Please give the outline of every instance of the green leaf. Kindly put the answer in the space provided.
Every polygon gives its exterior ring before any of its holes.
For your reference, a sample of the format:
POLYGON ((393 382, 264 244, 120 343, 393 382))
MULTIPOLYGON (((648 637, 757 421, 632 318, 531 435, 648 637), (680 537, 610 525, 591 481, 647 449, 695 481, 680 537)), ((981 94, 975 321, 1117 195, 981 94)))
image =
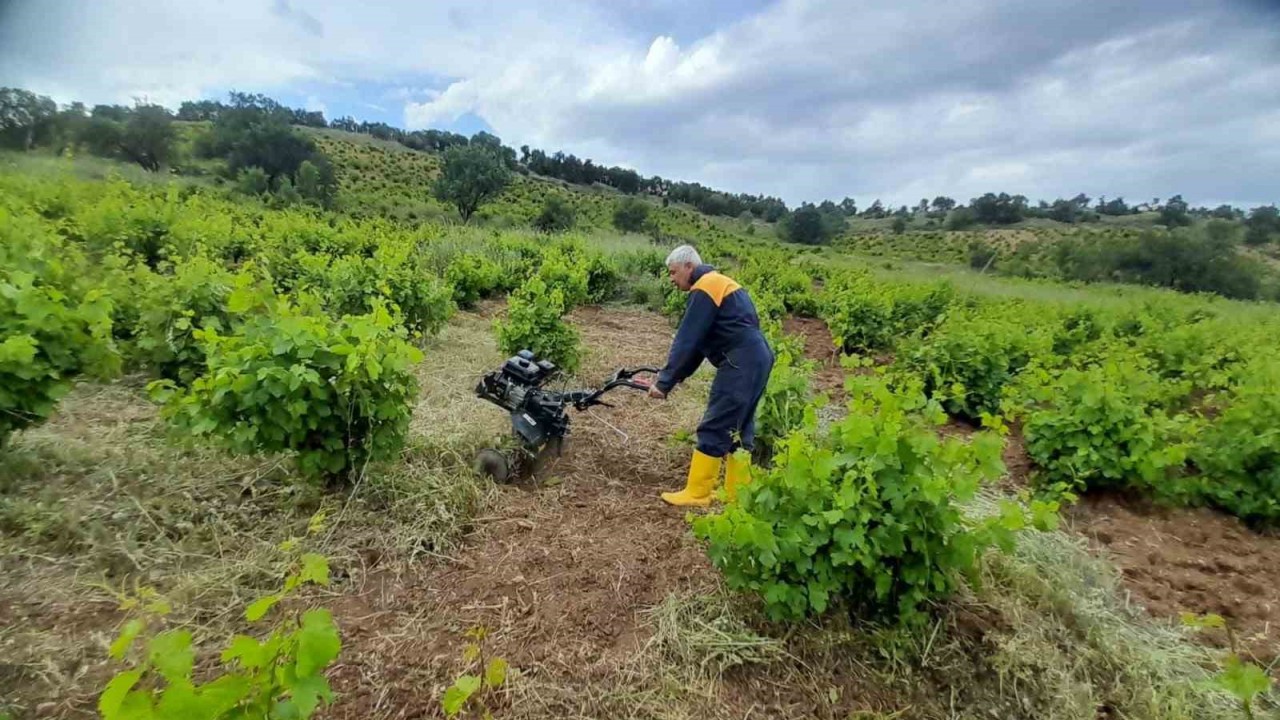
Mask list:
POLYGON ((205 703, 199 697, 189 682, 184 681, 179 683, 170 685, 161 695, 156 707, 157 714, 162 718, 181 718, 185 720, 199 720, 213 717, 205 703))
POLYGON ((188 679, 194 664, 194 651, 191 647, 192 635, 190 631, 180 629, 163 632, 151 639, 149 646, 149 656, 152 664, 169 683, 176 684, 188 679))
POLYGON ((328 610, 316 609, 305 612, 302 619, 302 625, 297 634, 298 644, 296 669, 299 677, 306 677, 316 674, 336 658, 340 651, 341 644, 337 629, 328 610))
POLYGON ((1269 689, 1271 681, 1269 677, 1261 668, 1256 665, 1242 661, 1239 657, 1232 655, 1228 659, 1224 670, 1215 677, 1218 684, 1242 702, 1249 702, 1258 694, 1265 692, 1269 689))
POLYGON ((247 607, 245 613, 246 621, 254 622, 260 619, 276 604, 283 598, 278 594, 273 594, 264 597, 256 601, 247 607))
POLYGON ((327 559, 323 555, 307 553, 302 556, 302 567, 298 578, 303 582, 310 582, 325 586, 329 585, 329 567, 327 559))
POLYGON ((122 659, 140 632, 145 628, 145 624, 139 619, 131 619, 125 624, 116 640, 111 645, 109 651, 109 656, 114 659, 122 659))
POLYGON ((302 717, 309 717, 316 709, 323 700, 326 704, 332 702, 332 692, 328 681, 322 676, 309 676, 298 678, 291 687, 291 698, 302 717))
POLYGON ((221 656, 222 662, 238 661, 240 665, 248 669, 259 669, 265 664, 264 651, 264 646, 255 638, 243 635, 236 635, 221 656))
POLYGON ((447 689, 442 700, 442 707, 447 717, 453 717, 458 714, 470 698, 481 686, 481 678, 473 675, 463 675, 457 679, 453 685, 447 689))
POLYGON ((99 699, 98 709, 104 720, 114 720, 121 717, 121 707, 126 696, 133 687, 140 679, 142 675, 142 670, 132 670, 119 673, 112 678, 104 689, 99 699))
POLYGON ((506 660, 501 658, 494 658, 488 664, 486 668, 484 677, 486 685, 491 688, 497 688, 503 685, 506 679, 508 670, 508 664, 506 660))
POLYGON ((236 674, 228 674, 218 678, 198 688, 198 694, 202 705, 211 717, 220 718, 226 713, 237 706, 246 698, 251 695, 253 688, 249 678, 236 674))

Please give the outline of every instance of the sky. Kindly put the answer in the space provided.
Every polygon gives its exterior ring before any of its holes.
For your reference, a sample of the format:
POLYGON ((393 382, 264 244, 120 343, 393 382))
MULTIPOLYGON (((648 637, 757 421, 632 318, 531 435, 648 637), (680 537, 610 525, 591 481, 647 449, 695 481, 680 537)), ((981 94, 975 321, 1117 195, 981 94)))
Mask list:
POLYGON ((893 206, 945 194, 962 202, 989 191, 1023 194, 1035 200, 1086 194, 1144 201, 1181 194, 1194 205, 1236 204, 1248 207, 1280 201, 1280 0, 894 0, 710 0, 534 0, 499 2, 476 0, 224 0, 197 4, 155 0, 0 0, 0 86, 20 86, 63 102, 130 103, 139 98, 173 107, 187 99, 224 99, 229 90, 265 93, 289 105, 404 127, 494 132, 513 148, 524 144, 725 190, 779 196, 791 204, 852 196, 863 208, 877 198, 893 206))

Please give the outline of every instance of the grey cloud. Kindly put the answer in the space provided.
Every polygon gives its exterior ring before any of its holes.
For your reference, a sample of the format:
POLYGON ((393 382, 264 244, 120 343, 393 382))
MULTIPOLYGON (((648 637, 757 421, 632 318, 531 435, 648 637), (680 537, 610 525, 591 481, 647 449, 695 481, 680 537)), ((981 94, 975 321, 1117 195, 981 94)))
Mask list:
POLYGON ((304 10, 292 6, 289 0, 275 0, 271 11, 278 16, 287 20, 309 34, 319 37, 324 35, 324 25, 316 18, 304 10))

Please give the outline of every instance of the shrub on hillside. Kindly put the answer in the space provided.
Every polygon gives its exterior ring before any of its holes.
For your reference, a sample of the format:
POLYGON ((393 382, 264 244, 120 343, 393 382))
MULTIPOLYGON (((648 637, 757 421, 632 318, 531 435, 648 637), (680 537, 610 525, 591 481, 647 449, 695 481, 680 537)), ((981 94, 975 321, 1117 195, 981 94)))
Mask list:
POLYGON ((1280 423, 1280 365, 1268 361, 1252 367, 1246 381, 1230 393, 1226 400, 1226 406, 1198 435, 1189 455, 1202 475, 1194 481, 1197 494, 1206 501, 1251 523, 1272 524, 1280 523, 1280 423))
POLYGON ((35 219, 12 215, 0 207, 0 446, 6 443, 12 432, 43 422, 81 374, 106 376, 118 371, 119 359, 111 340, 111 305, 101 290, 83 290, 80 286, 85 265, 76 252, 55 238, 44 233, 35 219))
POLYGON ((614 227, 625 232, 638 232, 642 230, 649 215, 650 207, 646 202, 637 198, 626 198, 619 201, 616 205, 613 213, 612 220, 614 227))
POLYGON ((206 328, 220 331, 228 329, 230 318, 226 305, 234 284, 234 277, 221 266, 205 258, 197 257, 177 266, 173 275, 156 282, 143 302, 135 334, 138 361, 152 369, 156 375, 186 386, 205 371, 205 349, 195 336, 197 332, 206 328))
POLYGON ((533 222, 534 227, 545 232, 560 232, 572 228, 576 219, 576 214, 572 206, 559 196, 551 195, 546 198, 538 215, 533 222))
POLYGON ((449 264, 445 273, 445 281, 452 289, 452 297, 459 307, 471 308, 481 299, 491 296, 498 290, 501 283, 502 268, 485 256, 474 254, 459 254, 449 264))
POLYGON ((560 288, 551 289, 541 277, 534 277, 509 297, 507 320, 498 322, 495 327, 499 348, 507 355, 528 349, 539 358, 551 361, 567 373, 576 371, 580 358, 579 339, 576 330, 562 319, 565 309, 564 293, 560 288))
POLYGON ((1038 467, 1038 483, 1045 485, 1063 483, 1078 490, 1141 488, 1172 496, 1179 491, 1166 482, 1183 462, 1187 451, 1181 440, 1178 424, 1160 408, 1161 398, 1172 391, 1160 379, 1132 359, 1119 356, 1085 368, 1070 367, 1057 374, 1035 369, 1020 385, 1018 397, 1026 405, 1020 412, 1027 451, 1038 467))
MULTIPOLYGON (((693 520, 694 534, 708 543, 708 554, 731 588, 759 594, 771 619, 797 619, 838 607, 860 617, 906 621, 921 618, 924 603, 951 593, 962 575, 973 570, 979 553, 993 543, 1012 543, 1012 532, 1028 521, 1018 505, 1006 504, 998 516, 976 521, 966 517, 959 505, 974 497, 980 483, 1002 472, 1000 437, 982 433, 967 443, 957 439, 940 439, 919 412, 924 406, 920 394, 894 392, 875 378, 852 382, 849 414, 821 433, 812 424, 784 441, 771 469, 754 473, 753 478, 723 510, 693 520)), ((1047 522, 1054 508, 1039 505, 1037 518, 1047 522)))
POLYGON ((1005 387, 1031 360, 1035 338, 1029 335, 1025 325, 1015 322, 1004 322, 992 317, 956 317, 947 321, 926 339, 913 339, 900 346, 898 364, 921 379, 925 393, 939 402, 949 414, 972 420, 999 413, 1005 387))
MULTIPOLYGON (((301 309, 287 300, 279 300, 244 316, 234 332, 224 335, 213 328, 197 331, 196 336, 205 346, 208 372, 184 390, 164 381, 152 384, 154 396, 165 403, 165 414, 177 427, 197 437, 213 437, 237 454, 288 452, 294 455, 300 470, 306 477, 338 480, 363 468, 367 462, 392 459, 402 447, 417 389, 412 367, 423 358, 407 341, 405 332, 383 302, 375 300, 371 314, 333 319, 324 314, 301 309)), ((251 310, 239 298, 232 303, 235 310, 251 310)))

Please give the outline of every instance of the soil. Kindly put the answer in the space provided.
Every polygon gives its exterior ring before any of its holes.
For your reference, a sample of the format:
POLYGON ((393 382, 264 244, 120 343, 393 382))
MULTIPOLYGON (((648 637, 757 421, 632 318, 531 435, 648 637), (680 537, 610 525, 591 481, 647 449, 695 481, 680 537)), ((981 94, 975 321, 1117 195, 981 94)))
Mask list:
POLYGON ((839 356, 829 329, 823 319, 794 316, 786 316, 783 322, 783 329, 785 333, 803 338, 805 357, 815 362, 814 388, 818 391, 827 393, 834 401, 843 397, 845 370, 840 366, 839 356))
MULTIPOLYGON (((1217 613, 1226 619, 1245 648, 1266 664, 1280 656, 1280 537, 1252 531, 1235 518, 1209 509, 1163 508, 1148 502, 1112 495, 1088 495, 1068 513, 1070 525, 1099 548, 1117 565, 1133 601, 1157 617, 1177 619, 1182 612, 1217 613)), ((1228 639, 1221 631, 1205 632, 1205 641, 1225 648, 1228 639)))

